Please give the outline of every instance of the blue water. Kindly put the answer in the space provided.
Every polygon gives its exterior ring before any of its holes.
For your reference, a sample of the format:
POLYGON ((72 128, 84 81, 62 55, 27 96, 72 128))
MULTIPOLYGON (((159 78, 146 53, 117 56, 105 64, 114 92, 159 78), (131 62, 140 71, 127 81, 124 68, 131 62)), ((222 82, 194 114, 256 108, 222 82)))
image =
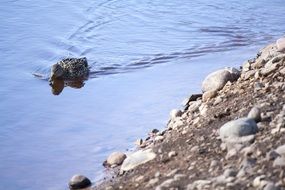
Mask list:
POLYGON ((31 0, 1 0, 0 5, 0 169, 0 189, 11 190, 57 190, 67 188, 68 179, 74 174, 79 173, 86 175, 94 181, 101 179, 104 174, 102 163, 111 151, 125 151, 134 147, 132 143, 138 138, 144 137, 153 128, 162 129, 167 121, 169 111, 173 108, 179 108, 182 100, 190 94, 199 92, 202 79, 211 71, 226 66, 238 66, 245 60, 252 57, 261 47, 276 40, 285 33, 285 23, 284 16, 285 8, 283 0, 264 1, 220 0, 212 1, 208 0, 176 1, 167 0, 123 1, 109 0, 111 1, 39 0, 35 1, 31 0), (48 76, 50 66, 62 58, 86 56, 92 68, 90 78, 81 89, 66 87, 60 95, 54 96, 47 81, 36 78, 33 74, 38 73, 48 76))

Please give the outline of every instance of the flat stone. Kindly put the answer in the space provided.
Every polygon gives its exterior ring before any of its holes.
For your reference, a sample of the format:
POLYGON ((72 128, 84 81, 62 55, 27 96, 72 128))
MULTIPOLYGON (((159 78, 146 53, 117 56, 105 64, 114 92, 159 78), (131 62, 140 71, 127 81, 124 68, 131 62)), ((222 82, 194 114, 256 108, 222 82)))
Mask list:
POLYGON ((224 124, 220 129, 219 133, 221 138, 224 139, 230 137, 240 137, 255 134, 258 130, 257 124, 256 123, 253 119, 247 118, 241 118, 236 120, 230 121, 224 124))
POLYGON ((72 190, 86 188, 90 186, 91 186, 91 181, 86 177, 82 175, 75 175, 70 179, 69 184, 69 188, 72 190))
POLYGON ((261 120, 261 112, 259 108, 255 106, 255 107, 252 108, 248 114, 248 116, 246 117, 253 119, 257 122, 260 122, 261 120))
POLYGON ((114 165, 121 165, 126 158, 126 155, 124 153, 120 152, 113 152, 113 153, 109 155, 106 161, 107 165, 111 166, 114 165))
POLYGON ((276 41, 277 51, 281 52, 285 52, 285 37, 283 37, 281 38, 276 41))
POLYGON ((211 73, 206 77, 202 83, 202 90, 203 92, 210 91, 217 91, 223 88, 225 84, 229 81, 233 82, 233 81, 237 80, 240 75, 239 71, 237 69, 233 68, 225 68, 211 73))
POLYGON ((127 157, 124 161, 121 167, 121 172, 126 171, 133 169, 138 166, 147 162, 154 159, 156 156, 156 155, 151 149, 148 149, 144 150, 140 150, 133 153, 127 156, 127 157))

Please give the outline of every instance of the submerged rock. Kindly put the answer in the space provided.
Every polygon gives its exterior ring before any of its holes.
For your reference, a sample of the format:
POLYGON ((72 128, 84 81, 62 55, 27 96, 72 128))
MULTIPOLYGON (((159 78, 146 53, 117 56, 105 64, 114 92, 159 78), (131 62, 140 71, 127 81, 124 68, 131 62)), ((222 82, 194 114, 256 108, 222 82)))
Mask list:
POLYGON ((256 122, 253 119, 249 118, 241 118, 236 120, 230 121, 223 125, 220 129, 220 137, 223 139, 230 137, 240 137, 255 134, 258 130, 256 122))
POLYGON ((146 149, 148 150, 140 150, 129 155, 127 157, 124 161, 121 167, 121 171, 127 171, 132 169, 153 159, 157 156, 156 155, 151 149, 146 149))
POLYGON ((72 190, 80 189, 89 187, 90 185, 91 187, 91 181, 86 177, 82 175, 75 175, 70 179, 69 184, 69 188, 72 190))

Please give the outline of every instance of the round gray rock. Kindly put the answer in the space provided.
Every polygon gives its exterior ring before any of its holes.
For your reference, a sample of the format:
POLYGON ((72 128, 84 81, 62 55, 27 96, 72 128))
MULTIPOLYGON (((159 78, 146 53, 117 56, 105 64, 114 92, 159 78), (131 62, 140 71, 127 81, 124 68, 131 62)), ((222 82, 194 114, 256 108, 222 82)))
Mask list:
POLYGON ((112 166, 113 165, 121 165, 126 158, 126 155, 124 153, 120 152, 114 152, 110 155, 109 156, 106 161, 108 165, 112 166))
POLYGON ((240 73, 237 69, 233 68, 224 68, 226 69, 222 69, 209 74, 204 80, 202 83, 202 90, 203 92, 210 91, 216 91, 222 89, 227 82, 230 81, 232 82, 238 79, 240 73))
POLYGON ((253 107, 249 113, 248 114, 248 118, 254 119, 256 122, 260 122, 261 120, 261 112, 259 108, 257 107, 253 107))
POLYGON ((258 130, 257 124, 256 124, 255 120, 248 118, 241 118, 236 120, 235 120, 225 123, 220 129, 219 133, 221 138, 224 139, 230 137, 240 137, 255 134, 258 130))
POLYGON ((90 186, 91 186, 91 181, 86 177, 82 175, 75 175, 70 179, 69 184, 69 188, 72 190, 86 188, 90 186))

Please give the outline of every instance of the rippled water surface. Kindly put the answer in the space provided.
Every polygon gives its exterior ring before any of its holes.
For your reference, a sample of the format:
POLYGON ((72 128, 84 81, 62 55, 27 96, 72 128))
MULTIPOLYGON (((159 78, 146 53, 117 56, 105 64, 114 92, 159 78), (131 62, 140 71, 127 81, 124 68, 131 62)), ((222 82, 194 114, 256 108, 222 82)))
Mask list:
POLYGON ((109 153, 116 150, 124 151, 133 147, 132 142, 146 134, 153 128, 162 129, 167 121, 169 110, 180 106, 180 102, 189 94, 200 92, 200 83, 207 73, 225 66, 238 66, 245 60, 253 56, 258 49, 285 34, 285 23, 284 16, 285 8, 283 0, 261 1, 229 0, 187 0, 176 1, 170 0, 120 1, 112 0, 108 1, 42 0, 1 0, 0 5, 0 130, 0 179, 1 189, 12 190, 54 190, 65 189, 68 179, 75 173, 85 174, 95 181, 103 177, 104 170, 101 164, 109 153), (47 80, 41 80, 32 74, 38 74, 47 78, 50 66, 63 57, 87 57, 91 70, 90 78, 81 89, 66 87, 58 97, 53 95, 47 80))

